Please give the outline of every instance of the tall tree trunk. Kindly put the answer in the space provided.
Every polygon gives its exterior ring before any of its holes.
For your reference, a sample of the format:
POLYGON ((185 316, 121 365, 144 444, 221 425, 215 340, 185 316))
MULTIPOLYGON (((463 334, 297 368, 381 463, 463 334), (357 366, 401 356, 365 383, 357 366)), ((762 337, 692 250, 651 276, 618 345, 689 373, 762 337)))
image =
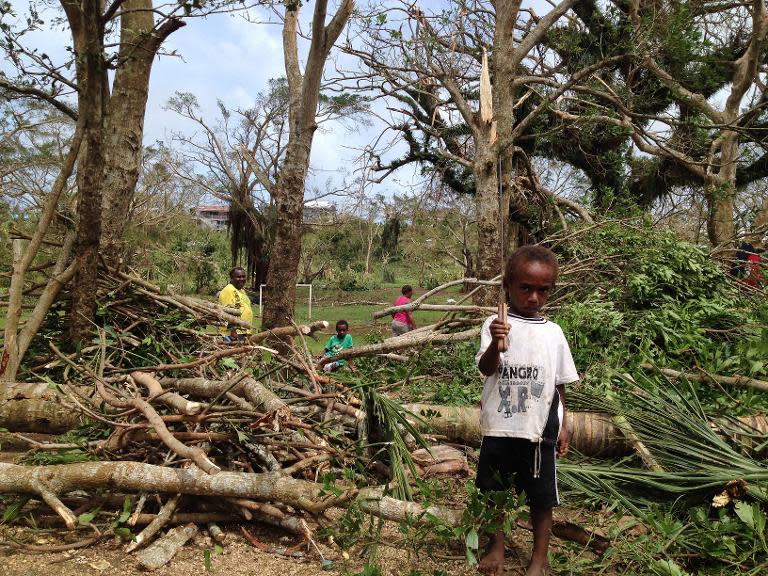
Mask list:
POLYGON ((122 6, 120 46, 112 91, 106 111, 103 141, 104 172, 102 208, 103 220, 102 252, 109 264, 116 264, 123 251, 122 240, 139 174, 143 152, 144 122, 151 70, 155 56, 162 42, 174 31, 186 24, 177 19, 170 19, 156 30, 152 11, 153 5, 152 0, 126 0, 122 6))
POLYGON ((314 132, 314 128, 308 133, 304 133, 300 141, 289 145, 279 179, 275 201, 277 212, 275 240, 268 268, 266 292, 262 324, 264 328, 272 328, 289 324, 289 318, 293 318, 296 295, 296 280, 301 251, 301 242, 304 190, 312 138, 314 132))
POLYGON ((299 3, 287 7, 283 32, 284 57, 289 90, 289 119, 290 131, 285 160, 278 177, 275 202, 277 213, 276 234, 269 265, 262 323, 264 329, 287 325, 294 312, 298 266, 300 259, 304 192, 313 136, 317 127, 316 114, 323 71, 330 50, 349 19, 354 5, 353 0, 344 0, 330 22, 326 26, 327 0, 316 0, 313 18, 311 43, 303 78, 299 67, 297 41, 299 3))
MULTIPOLYGON (((500 229, 500 220, 509 221, 508 200, 511 187, 511 173, 514 144, 512 137, 514 121, 514 93, 512 83, 515 74, 514 47, 514 25, 519 14, 520 0, 496 3, 493 52, 490 61, 491 77, 493 84, 493 123, 480 125, 475 131, 476 156, 474 170, 476 181, 476 199, 478 214, 478 250, 477 273, 479 279, 490 279, 502 272, 502 252, 505 258, 509 253, 506 249, 507 237, 500 229), (502 179, 500 187, 499 177, 500 173, 502 179)), ((483 290, 474 301, 480 305, 492 305, 499 300, 499 290, 483 290)))
POLYGON ((103 34, 101 16, 101 2, 97 0, 84 0, 79 4, 69 1, 64 4, 73 34, 78 78, 78 113, 82 119, 85 149, 78 163, 77 179, 78 187, 78 219, 76 231, 75 253, 77 268, 73 285, 70 313, 70 342, 75 345, 85 340, 91 332, 96 309, 96 288, 98 255, 102 224, 101 218, 103 169, 102 142, 104 95, 106 68, 103 58, 103 34))

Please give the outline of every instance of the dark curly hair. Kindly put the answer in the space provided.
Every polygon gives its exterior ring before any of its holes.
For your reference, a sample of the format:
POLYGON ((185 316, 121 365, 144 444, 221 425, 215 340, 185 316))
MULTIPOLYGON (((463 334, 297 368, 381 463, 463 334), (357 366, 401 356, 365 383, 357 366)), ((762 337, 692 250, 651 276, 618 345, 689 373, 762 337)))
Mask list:
POLYGON ((504 286, 508 285, 513 281, 518 270, 524 265, 530 262, 539 262, 549 266, 555 271, 555 282, 559 274, 559 267, 556 255, 549 249, 540 245, 525 245, 518 248, 509 256, 506 264, 503 282, 504 286))

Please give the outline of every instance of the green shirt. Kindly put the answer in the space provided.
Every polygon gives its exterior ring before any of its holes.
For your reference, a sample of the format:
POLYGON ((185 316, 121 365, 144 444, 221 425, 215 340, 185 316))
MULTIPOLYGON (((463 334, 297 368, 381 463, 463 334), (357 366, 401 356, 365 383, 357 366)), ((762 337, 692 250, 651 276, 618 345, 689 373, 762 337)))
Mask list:
MULTIPOLYGON (((339 339, 337 334, 334 334, 328 341, 325 347, 327 356, 333 356, 343 349, 350 348, 354 345, 351 334, 346 334, 343 339, 339 339)), ((344 359, 338 361, 339 366, 345 365, 347 363, 344 359)))

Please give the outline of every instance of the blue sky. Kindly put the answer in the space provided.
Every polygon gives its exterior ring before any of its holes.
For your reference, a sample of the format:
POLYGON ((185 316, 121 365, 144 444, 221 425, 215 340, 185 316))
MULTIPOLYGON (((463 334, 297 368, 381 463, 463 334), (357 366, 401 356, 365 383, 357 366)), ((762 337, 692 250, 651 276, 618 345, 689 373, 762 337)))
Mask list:
MULTIPOLYGON (((214 121, 218 115, 217 100, 221 100, 230 108, 246 108, 253 104, 255 96, 266 88, 268 79, 284 76, 281 24, 269 13, 251 10, 249 22, 238 14, 218 14, 202 18, 189 18, 185 26, 173 33, 164 44, 166 55, 160 56, 153 65, 145 122, 145 145, 159 140, 170 142, 174 132, 190 133, 195 129, 192 122, 164 109, 166 102, 176 91, 191 92, 197 97, 204 118, 214 121)), ((356 167, 353 161, 360 154, 356 149, 371 143, 380 128, 363 126, 351 131, 339 124, 325 125, 316 132, 312 150, 311 165, 313 172, 309 178, 307 189, 317 188, 324 189, 329 179, 334 187, 352 181, 356 167)), ((71 44, 71 37, 64 26, 31 34, 27 43, 50 55, 56 61, 63 61, 66 56, 65 47, 71 44)), ((390 184, 378 185, 374 191, 384 193, 403 190, 402 176, 410 183, 414 177, 406 173, 390 184)), ((23 18, 28 8, 28 1, 14 0, 13 4, 18 16, 23 18)), ((308 3, 302 12, 304 23, 310 18, 313 3, 308 3)), ((48 9, 40 13, 48 23, 55 13, 48 9)), ((307 52, 300 44, 300 59, 307 52)), ((330 2, 335 9, 336 2, 330 2)), ((7 68, 7 62, 0 66, 7 68)))
MULTIPOLYGON (((246 21, 241 15, 222 14, 188 20, 188 25, 172 34, 165 45, 168 52, 176 52, 180 57, 162 56, 154 63, 145 125, 145 142, 168 141, 173 131, 190 131, 192 123, 163 109, 168 99, 177 91, 187 91, 196 95, 201 106, 203 116, 212 119, 217 116, 217 98, 230 108, 247 108, 253 103, 254 97, 266 88, 268 79, 285 76, 282 50, 282 26, 267 21, 268 13, 251 12, 251 16, 259 17, 260 23, 246 21)), ((326 126, 316 133, 312 149, 311 165, 314 173, 309 176, 308 189, 316 187, 323 189, 330 178, 334 186, 340 186, 344 180, 345 174, 354 169, 353 162, 359 153, 352 148, 365 146, 374 136, 363 126, 355 133, 338 124, 326 126)), ((305 18, 312 12, 305 8, 305 18)), ((350 174, 346 174, 347 181, 352 179, 350 174)))

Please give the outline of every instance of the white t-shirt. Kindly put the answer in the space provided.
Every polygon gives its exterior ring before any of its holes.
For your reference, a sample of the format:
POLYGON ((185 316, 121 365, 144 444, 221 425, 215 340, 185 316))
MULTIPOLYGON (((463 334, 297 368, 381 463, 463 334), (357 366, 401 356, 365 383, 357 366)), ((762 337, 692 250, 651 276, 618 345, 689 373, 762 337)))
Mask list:
MULTIPOLYGON (((498 371, 485 379, 481 402, 481 428, 484 436, 525 438, 535 442, 541 441, 557 385, 563 385, 578 381, 578 376, 568 344, 560 327, 556 324, 543 318, 526 318, 509 314, 507 321, 511 326, 508 338, 508 350, 501 355, 498 371)), ((484 322, 481 332, 481 345, 476 357, 477 364, 491 342, 490 324, 497 316, 493 315, 484 322)))

